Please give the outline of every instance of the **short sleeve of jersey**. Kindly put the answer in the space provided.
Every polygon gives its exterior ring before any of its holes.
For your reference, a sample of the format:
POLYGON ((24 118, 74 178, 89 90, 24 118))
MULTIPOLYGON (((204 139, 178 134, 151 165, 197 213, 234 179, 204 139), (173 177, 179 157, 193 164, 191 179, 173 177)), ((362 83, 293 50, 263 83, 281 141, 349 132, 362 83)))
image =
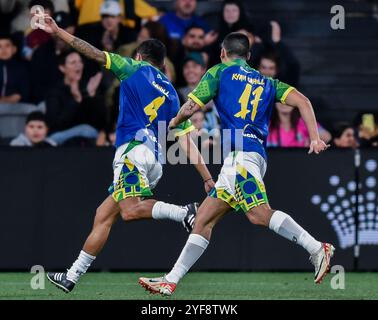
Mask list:
POLYGON ((295 89, 295 88, 285 83, 280 81, 277 79, 271 79, 272 82, 273 80, 273 86, 274 84, 276 94, 275 95, 275 100, 284 104, 286 103, 286 98, 289 93, 293 90, 295 89))
POLYGON ((182 123, 176 128, 175 137, 179 137, 184 135, 194 130, 195 130, 195 128, 191 121, 188 119, 182 123))
POLYGON ((218 94, 219 84, 219 77, 220 65, 216 65, 209 69, 202 78, 198 85, 192 92, 188 94, 188 98, 192 99, 196 103, 202 107, 210 101, 218 94))
POLYGON ((106 56, 106 61, 105 68, 112 71, 117 78, 121 81, 126 79, 130 77, 133 73, 139 69, 141 65, 141 62, 132 59, 128 57, 123 57, 117 54, 112 53, 104 51, 104 52, 106 56))

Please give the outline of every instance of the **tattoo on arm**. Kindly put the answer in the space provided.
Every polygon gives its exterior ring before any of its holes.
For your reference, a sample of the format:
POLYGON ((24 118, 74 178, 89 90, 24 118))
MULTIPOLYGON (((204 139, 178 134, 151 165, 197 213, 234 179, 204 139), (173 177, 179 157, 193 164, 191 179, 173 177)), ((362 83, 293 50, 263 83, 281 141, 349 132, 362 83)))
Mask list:
POLYGON ((198 104, 193 101, 194 100, 189 99, 182 107, 179 111, 177 117, 180 121, 180 123, 188 119, 197 111, 201 108, 198 104))
POLYGON ((99 63, 103 65, 106 63, 106 57, 103 51, 100 50, 91 45, 85 41, 80 39, 76 37, 74 37, 74 38, 70 44, 73 48, 88 58, 98 62, 99 63))

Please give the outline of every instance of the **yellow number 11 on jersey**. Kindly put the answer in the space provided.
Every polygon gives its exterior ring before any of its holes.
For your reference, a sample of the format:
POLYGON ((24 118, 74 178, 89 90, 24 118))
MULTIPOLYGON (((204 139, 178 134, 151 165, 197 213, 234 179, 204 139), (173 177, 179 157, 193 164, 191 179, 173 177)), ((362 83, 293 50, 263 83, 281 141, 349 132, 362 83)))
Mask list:
POLYGON ((252 93, 252 86, 251 84, 247 84, 243 92, 240 97, 238 102, 241 104, 241 110, 237 113, 234 116, 238 118, 240 117, 244 120, 250 111, 249 108, 248 110, 251 93, 253 94, 254 98, 251 102, 252 108, 251 120, 254 121, 254 120, 256 116, 259 102, 264 89, 262 86, 258 86, 252 93))

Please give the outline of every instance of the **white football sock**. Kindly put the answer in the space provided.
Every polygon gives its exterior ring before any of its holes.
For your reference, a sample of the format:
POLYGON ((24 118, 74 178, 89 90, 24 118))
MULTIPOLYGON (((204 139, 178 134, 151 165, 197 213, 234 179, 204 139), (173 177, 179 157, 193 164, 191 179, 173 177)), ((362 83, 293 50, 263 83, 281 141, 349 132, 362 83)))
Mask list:
POLYGON ((152 218, 157 220, 164 219, 175 220, 173 221, 181 222, 183 221, 187 213, 186 209, 182 207, 160 201, 159 201, 154 204, 154 205, 152 209, 152 218))
POLYGON ((274 231, 278 234, 289 240, 296 242, 309 252, 311 256, 316 253, 321 248, 322 244, 318 241, 313 238, 310 234, 294 221, 290 216, 285 213, 281 211, 275 211, 273 214, 269 223, 269 228, 274 231))
POLYGON ((82 275, 87 271, 91 264, 95 259, 96 257, 89 254, 88 254, 82 250, 81 251, 79 255, 79 256, 68 271, 67 272, 67 279, 75 283, 77 283, 81 275, 82 275))
POLYGON ((176 263, 170 273, 165 276, 166 280, 177 284, 180 280, 189 270, 200 257, 206 249, 209 243, 209 241, 200 235, 196 234, 191 234, 188 239, 176 263))

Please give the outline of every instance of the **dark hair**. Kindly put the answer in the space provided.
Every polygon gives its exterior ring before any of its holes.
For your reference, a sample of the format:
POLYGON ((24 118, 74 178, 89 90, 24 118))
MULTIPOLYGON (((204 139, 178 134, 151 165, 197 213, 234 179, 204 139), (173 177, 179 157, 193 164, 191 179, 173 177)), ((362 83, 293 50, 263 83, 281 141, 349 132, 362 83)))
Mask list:
POLYGON ((343 134, 345 131, 345 130, 349 129, 349 128, 354 130, 354 127, 349 123, 346 122, 336 123, 334 130, 333 131, 333 138, 340 138, 343 134))
POLYGON ((0 32, 0 40, 8 40, 12 42, 12 44, 16 44, 15 43, 14 35, 13 37, 10 33, 4 32, 0 32))
MULTIPOLYGON (((278 111, 276 105, 273 109, 270 124, 270 130, 277 130, 278 143, 279 147, 281 145, 280 128, 280 121, 278 111)), ((294 129, 295 133, 295 137, 296 141, 298 139, 297 130, 298 123, 301 117, 299 110, 296 108, 294 108, 290 115, 290 125, 291 129, 294 129)))
POLYGON ((47 125, 46 115, 39 111, 34 111, 34 112, 29 113, 26 119, 25 124, 27 124, 32 121, 41 121, 45 123, 47 125))
POLYGON ((233 56, 239 57, 247 59, 250 51, 250 45, 248 37, 241 33, 234 32, 229 34, 223 39, 222 46, 224 48, 228 55, 233 56))
POLYGON ((266 50, 265 52, 264 50, 258 58, 257 64, 256 64, 258 69, 262 60, 263 59, 267 59, 272 61, 276 64, 277 74, 279 71, 279 67, 280 63, 279 56, 274 51, 270 50, 266 50))
POLYGON ((58 63, 58 67, 59 66, 65 65, 67 57, 71 54, 74 53, 80 54, 77 51, 69 49, 64 51, 59 55, 57 59, 58 63))
POLYGON ((206 33, 204 28, 198 25, 194 24, 191 24, 193 25, 189 25, 185 30, 185 34, 184 32, 185 36, 190 30, 195 29, 200 29, 204 31, 204 33, 206 33))
POLYGON ((54 6, 54 5, 51 0, 31 0, 29 3, 29 9, 30 9, 34 6, 38 5, 43 7, 45 9, 49 9, 53 15, 55 9, 54 6))
POLYGON ((165 46, 160 40, 156 39, 151 39, 144 41, 140 44, 136 50, 136 53, 139 53, 145 61, 149 62, 155 66, 159 68, 162 68, 164 64, 164 60, 166 56, 166 48, 165 46))

